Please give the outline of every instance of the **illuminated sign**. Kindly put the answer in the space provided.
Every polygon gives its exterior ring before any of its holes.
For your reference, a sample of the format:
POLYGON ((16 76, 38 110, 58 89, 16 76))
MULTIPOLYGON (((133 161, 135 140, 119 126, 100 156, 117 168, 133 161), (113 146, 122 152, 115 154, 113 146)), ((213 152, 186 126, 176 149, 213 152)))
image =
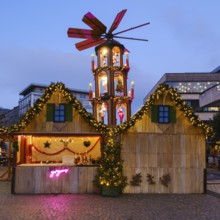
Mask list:
POLYGON ((51 177, 49 178, 57 177, 61 176, 59 175, 63 173, 68 173, 69 169, 67 168, 57 168, 53 170, 50 170, 49 176, 51 177))

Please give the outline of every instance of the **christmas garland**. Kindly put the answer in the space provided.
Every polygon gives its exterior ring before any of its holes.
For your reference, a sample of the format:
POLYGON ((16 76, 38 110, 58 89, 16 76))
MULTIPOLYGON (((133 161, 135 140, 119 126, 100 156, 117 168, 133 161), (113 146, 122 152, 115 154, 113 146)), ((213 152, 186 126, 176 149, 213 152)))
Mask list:
MULTIPOLYGON (((68 102, 72 104, 73 108, 85 119, 85 121, 95 128, 99 133, 106 135, 111 132, 118 134, 124 132, 142 118, 144 114, 147 114, 151 108, 151 107, 162 94, 166 92, 170 95, 176 106, 178 108, 183 111, 185 116, 188 118, 192 125, 202 128, 207 136, 213 136, 213 131, 211 127, 203 123, 193 111, 181 98, 181 96, 177 93, 176 89, 168 85, 161 84, 154 93, 150 96, 146 102, 137 113, 132 116, 130 120, 123 123, 119 125, 113 129, 110 128, 102 122, 95 119, 92 114, 87 112, 80 102, 74 97, 69 89, 67 89, 63 83, 52 83, 45 91, 44 95, 36 101, 35 105, 27 111, 21 121, 14 125, 10 128, 2 128, 2 135, 7 135, 12 134, 19 131, 27 126, 34 117, 40 113, 50 98, 53 93, 58 90, 60 92, 61 92, 68 102)), ((115 69, 125 69, 125 67, 112 67, 115 69)), ((111 68, 110 66, 105 68, 111 68)))
POLYGON ((72 153, 78 155, 83 156, 87 154, 93 150, 96 146, 100 140, 100 137, 93 146, 87 151, 82 153, 76 152, 72 150, 67 147, 65 147, 61 150, 54 153, 48 153, 44 151, 39 150, 37 147, 32 144, 28 146, 32 147, 38 152, 45 155, 50 156, 58 155, 59 154, 66 150, 67 150, 72 153))
POLYGON ((104 66, 106 67, 101 67, 93 70, 93 73, 96 74, 102 71, 106 71, 110 70, 114 72, 116 71, 120 71, 126 74, 129 72, 130 68, 125 66, 121 67, 117 66, 104 66))
POLYGON ((46 89, 44 94, 35 102, 34 106, 29 109, 21 119, 19 122, 13 125, 9 128, 2 128, 2 135, 9 135, 19 131, 27 126, 35 116, 39 115, 39 114, 47 103, 48 101, 51 97, 54 92, 59 91, 63 96, 66 100, 66 101, 70 103, 73 107, 85 120, 88 123, 92 126, 99 132, 102 134, 108 132, 109 128, 103 122, 99 122, 95 119, 91 113, 87 112, 85 108, 82 105, 80 101, 78 101, 76 97, 72 95, 71 91, 65 87, 66 86, 62 83, 51 83, 51 85, 46 89))
POLYGON ((190 122, 193 126, 200 127, 202 128, 204 132, 207 137, 213 137, 213 131, 212 127, 204 123, 194 112, 192 108, 188 107, 186 103, 182 100, 181 96, 178 94, 176 89, 170 86, 165 84, 161 84, 156 90, 148 99, 138 112, 132 116, 129 121, 127 121, 119 125, 111 131, 117 135, 126 131, 136 123, 137 121, 142 119, 144 115, 148 113, 151 109, 152 105, 156 103, 156 102, 165 92, 170 95, 171 99, 175 104, 176 107, 184 112, 184 116, 187 117, 190 122))
MULTIPOLYGON (((34 117, 40 113, 54 92, 57 91, 61 92, 66 99, 80 115, 84 118, 86 122, 96 129, 100 134, 102 134, 106 142, 106 146, 104 147, 103 156, 96 178, 95 182, 100 186, 118 186, 122 189, 127 184, 127 180, 122 172, 123 170, 122 161, 114 157, 120 154, 120 144, 116 143, 116 137, 120 134, 127 131, 131 127, 139 120, 141 120, 145 114, 148 114, 151 109, 151 106, 165 93, 169 94, 176 107, 184 112, 184 116, 187 117, 190 122, 193 126, 199 127, 203 129, 205 135, 211 137, 213 136, 213 131, 211 127, 203 123, 194 112, 181 98, 181 97, 174 88, 168 85, 161 84, 156 90, 148 99, 138 112, 136 113, 127 121, 118 125, 114 128, 110 128, 102 122, 97 121, 92 115, 85 110, 82 105, 62 83, 52 83, 45 91, 44 95, 36 101, 35 105, 27 111, 21 121, 14 125, 10 128, 1 128, 2 135, 10 135, 23 129, 27 126, 34 117)), ((106 67, 102 68, 99 68, 94 71, 96 73, 103 70, 123 71, 127 71, 126 67, 106 67)), ((46 152, 40 151, 42 153, 47 154, 46 152)), ((70 151, 74 154, 76 152, 70 151)), ((66 149, 64 148, 61 152, 66 149)))

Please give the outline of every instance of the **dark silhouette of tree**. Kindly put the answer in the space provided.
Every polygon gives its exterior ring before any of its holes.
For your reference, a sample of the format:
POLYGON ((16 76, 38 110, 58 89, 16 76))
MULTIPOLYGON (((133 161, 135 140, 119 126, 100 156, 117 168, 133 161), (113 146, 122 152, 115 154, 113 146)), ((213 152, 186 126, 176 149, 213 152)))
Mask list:
POLYGON ((220 141, 220 111, 214 115, 212 120, 211 121, 211 125, 213 128, 214 135, 213 140, 214 142, 219 141, 220 141))

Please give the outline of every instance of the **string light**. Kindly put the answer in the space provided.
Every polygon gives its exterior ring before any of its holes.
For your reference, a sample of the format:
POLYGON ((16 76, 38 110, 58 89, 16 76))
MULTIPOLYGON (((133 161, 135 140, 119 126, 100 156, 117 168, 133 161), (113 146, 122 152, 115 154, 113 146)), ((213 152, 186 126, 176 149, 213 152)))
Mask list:
POLYGON ((121 67, 117 66, 104 66, 106 67, 101 67, 96 69, 92 72, 94 72, 94 74, 96 74, 102 71, 112 70, 113 71, 120 71, 126 74, 128 73, 130 69, 125 66, 121 67))
MULTIPOLYGON (((175 104, 175 106, 183 112, 185 117, 189 120, 192 125, 203 129, 205 135, 211 137, 213 136, 213 131, 211 127, 203 123, 193 111, 181 98, 176 89, 168 85, 161 84, 154 93, 148 99, 138 112, 133 115, 130 120, 125 122, 118 125, 114 128, 110 128, 102 122, 97 121, 92 115, 93 114, 87 112, 80 102, 74 97, 69 89, 65 88, 64 83, 52 83, 45 91, 44 95, 36 101, 35 105, 27 111, 21 121, 14 125, 10 128, 1 128, 1 134, 9 137, 13 135, 14 132, 17 132, 26 127, 34 117, 37 117, 51 97, 55 91, 61 92, 63 96, 84 119, 87 122, 97 131, 101 134, 105 143, 104 145, 103 156, 100 166, 97 169, 97 173, 95 181, 98 186, 118 186, 122 188, 127 184, 127 180, 123 173, 123 164, 120 158, 120 143, 116 142, 118 135, 126 131, 131 127, 146 114, 148 114, 151 109, 151 107, 165 92, 170 95, 171 99, 175 104)), ((106 67, 94 70, 95 73, 103 69, 108 69, 110 68, 116 70, 127 71, 125 67, 106 67)))

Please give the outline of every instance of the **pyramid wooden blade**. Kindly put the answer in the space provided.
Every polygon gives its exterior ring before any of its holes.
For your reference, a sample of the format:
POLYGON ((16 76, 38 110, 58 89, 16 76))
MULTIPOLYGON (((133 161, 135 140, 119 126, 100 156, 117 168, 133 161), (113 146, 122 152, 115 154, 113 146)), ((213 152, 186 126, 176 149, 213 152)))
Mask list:
POLYGON ((100 37, 100 33, 99 35, 96 31, 86 29, 70 28, 69 28, 67 32, 68 36, 68 37, 75 38, 93 39, 99 38, 100 37))
POLYGON ((117 14, 118 15, 114 18, 116 19, 114 20, 110 29, 108 32, 109 33, 111 33, 117 28, 125 14, 127 10, 126 8, 125 10, 123 10, 117 14))
POLYGON ((139 28, 146 25, 150 24, 150 22, 148 22, 143 24, 127 29, 116 33, 115 32, 114 36, 120 34, 134 29, 139 28))
POLYGON ((85 40, 81 42, 75 44, 76 47, 79 51, 92 47, 105 42, 107 40, 99 38, 97 39, 91 39, 85 40))
POLYGON ((88 14, 85 14, 82 20, 85 23, 95 31, 96 31, 101 34, 105 33, 107 28, 103 23, 99 20, 90 12, 86 13, 88 14))
POLYGON ((116 38, 124 39, 131 40, 144 41, 149 41, 147 39, 137 38, 128 37, 118 36, 113 36, 116 38))

